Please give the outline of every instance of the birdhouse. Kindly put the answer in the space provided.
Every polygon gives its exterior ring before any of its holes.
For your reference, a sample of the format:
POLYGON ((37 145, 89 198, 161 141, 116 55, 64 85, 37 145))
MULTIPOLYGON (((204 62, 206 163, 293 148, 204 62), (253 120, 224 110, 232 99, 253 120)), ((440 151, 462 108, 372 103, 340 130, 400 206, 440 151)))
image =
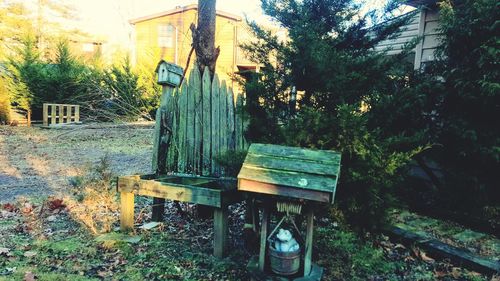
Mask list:
POLYGON ((183 68, 175 64, 169 63, 163 60, 161 60, 158 64, 156 69, 155 72, 157 73, 157 77, 158 77, 157 83, 161 85, 167 85, 172 87, 176 87, 180 85, 181 79, 183 75, 183 68))

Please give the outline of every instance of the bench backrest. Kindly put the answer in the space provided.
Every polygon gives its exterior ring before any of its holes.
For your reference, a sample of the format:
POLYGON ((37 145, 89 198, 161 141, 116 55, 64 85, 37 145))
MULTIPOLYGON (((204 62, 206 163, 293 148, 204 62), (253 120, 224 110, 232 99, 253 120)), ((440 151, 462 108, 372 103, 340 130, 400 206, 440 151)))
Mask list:
POLYGON ((242 94, 235 97, 232 89, 227 87, 224 80, 220 83, 216 73, 212 81, 207 67, 201 76, 196 64, 191 71, 188 81, 184 80, 181 86, 174 89, 168 86, 163 86, 161 102, 156 117, 153 158, 153 168, 158 174, 173 173, 178 173, 211 176, 224 176, 225 172, 216 159, 228 151, 245 150, 248 146, 245 141, 243 135, 245 120, 242 108, 243 102, 242 94))

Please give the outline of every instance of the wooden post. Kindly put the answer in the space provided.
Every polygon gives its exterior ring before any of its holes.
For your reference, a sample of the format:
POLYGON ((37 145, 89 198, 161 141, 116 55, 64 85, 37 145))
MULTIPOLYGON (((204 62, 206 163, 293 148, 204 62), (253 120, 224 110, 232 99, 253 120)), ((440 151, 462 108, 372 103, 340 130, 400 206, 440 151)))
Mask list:
POLYGON ((312 209, 308 209, 310 210, 307 210, 306 218, 307 222, 306 237, 305 247, 304 266, 304 276, 309 276, 311 272, 311 262, 313 242, 313 229, 314 217, 314 213, 312 209))
POLYGON ((120 230, 125 231, 133 229, 134 223, 134 194, 130 192, 121 192, 120 195, 121 204, 120 221, 120 230))
POLYGON ((29 108, 27 112, 27 127, 31 127, 31 108, 29 108))
POLYGON ((43 106, 43 124, 44 126, 48 126, 48 104, 44 103, 43 106))
POLYGON ((152 216, 152 220, 156 222, 162 222, 163 220, 164 213, 165 207, 165 199, 161 198, 158 198, 154 197, 153 199, 152 216))
POLYGON ((211 81, 208 67, 206 67, 202 76, 202 154, 201 173, 206 176, 210 174, 211 170, 211 138, 212 140, 211 131, 211 81))
POLYGON ((56 124, 56 109, 55 105, 51 104, 48 105, 51 110, 51 121, 50 123, 51 125, 56 124))
POLYGON ((228 211, 227 206, 224 206, 220 208, 215 208, 214 213, 214 256, 218 258, 223 258, 225 254, 227 248, 228 230, 228 211))
POLYGON ((66 123, 71 123, 71 107, 72 106, 68 105, 66 107, 65 119, 66 117, 66 123))
POLYGON ((75 108, 75 122, 79 122, 80 116, 80 112, 79 108, 80 109, 79 105, 76 105, 75 108))
POLYGON ((220 128, 219 112, 220 108, 219 97, 220 86, 219 81, 217 74, 215 74, 212 83, 212 87, 211 92, 212 96, 211 103, 211 130, 212 134, 211 145, 211 153, 212 161, 211 173, 218 176, 220 173, 219 165, 217 165, 215 160, 219 155, 219 126, 220 128))
POLYGON ((267 237, 267 233, 269 222, 269 214, 270 210, 267 206, 263 206, 263 211, 260 236, 261 235, 260 240, 260 244, 259 265, 259 270, 263 272, 264 272, 266 259, 265 260, 266 255, 267 237))

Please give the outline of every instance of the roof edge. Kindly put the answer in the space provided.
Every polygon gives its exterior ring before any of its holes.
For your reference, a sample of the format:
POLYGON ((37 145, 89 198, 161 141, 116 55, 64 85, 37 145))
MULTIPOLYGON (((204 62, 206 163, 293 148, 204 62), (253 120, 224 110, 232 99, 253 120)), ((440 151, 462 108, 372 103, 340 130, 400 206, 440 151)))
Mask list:
MULTIPOLYGON (((174 14, 179 13, 180 13, 191 10, 198 10, 198 5, 196 4, 193 4, 185 6, 176 8, 162 12, 136 18, 129 20, 129 24, 134 24, 152 19, 153 19, 174 14)), ((216 15, 219 16, 238 21, 242 21, 242 17, 230 13, 217 10, 216 11, 216 15)))
POLYGON ((438 0, 406 0, 404 3, 404 4, 418 8, 422 6, 431 6, 436 5, 437 1, 438 0))

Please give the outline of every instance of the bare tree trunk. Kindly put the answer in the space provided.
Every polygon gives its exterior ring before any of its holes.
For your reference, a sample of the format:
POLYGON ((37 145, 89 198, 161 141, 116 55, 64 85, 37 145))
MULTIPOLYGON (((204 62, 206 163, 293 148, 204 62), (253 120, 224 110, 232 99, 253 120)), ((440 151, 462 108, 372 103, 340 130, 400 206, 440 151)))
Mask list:
POLYGON ((190 28, 192 32, 193 41, 192 45, 196 53, 197 62, 201 73, 203 73, 205 66, 208 66, 212 78, 215 72, 216 61, 219 55, 220 49, 219 47, 215 48, 215 34, 216 12, 216 0, 198 0, 198 19, 197 26, 191 24, 190 28))
MULTIPOLYGON (((219 47, 215 48, 215 37, 216 15, 216 0, 198 0, 198 17, 197 26, 191 24, 190 28, 192 32, 192 36, 193 42, 192 46, 196 54, 196 59, 200 72, 202 75, 207 65, 210 72, 210 77, 213 78, 216 66, 216 61, 219 55, 220 49, 219 47)), ((197 205, 197 213, 198 217, 206 219, 210 217, 213 213, 213 209, 214 208, 202 205, 197 205)))

